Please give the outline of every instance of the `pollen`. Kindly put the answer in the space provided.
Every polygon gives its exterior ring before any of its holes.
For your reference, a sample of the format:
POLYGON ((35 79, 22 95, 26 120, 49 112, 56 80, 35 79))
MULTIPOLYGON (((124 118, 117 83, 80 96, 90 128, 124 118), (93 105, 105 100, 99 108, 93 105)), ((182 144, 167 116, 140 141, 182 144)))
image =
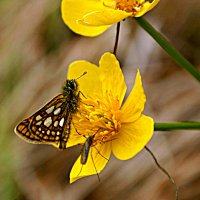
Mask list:
POLYGON ((115 0, 111 2, 107 3, 109 2, 105 0, 104 3, 104 5, 115 9, 118 10, 127 11, 125 12, 130 12, 134 15, 139 11, 140 11, 143 6, 143 5, 145 2, 146 1, 132 0, 115 0))
POLYGON ((113 96, 111 92, 107 92, 101 99, 97 97, 93 98, 82 99, 81 103, 80 104, 79 111, 74 118, 74 125, 79 135, 81 135, 84 137, 93 136, 93 141, 92 146, 96 146, 95 145, 100 143, 100 144, 108 142, 113 140, 117 138, 119 131, 121 127, 120 114, 120 104, 118 99, 114 97, 113 96))

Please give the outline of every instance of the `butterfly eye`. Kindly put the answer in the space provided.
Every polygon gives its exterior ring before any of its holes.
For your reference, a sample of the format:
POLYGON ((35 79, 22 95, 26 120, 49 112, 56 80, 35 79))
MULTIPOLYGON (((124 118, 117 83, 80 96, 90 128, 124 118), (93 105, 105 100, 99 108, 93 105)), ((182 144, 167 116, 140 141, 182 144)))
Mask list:
POLYGON ((68 87, 72 90, 76 90, 77 86, 77 84, 75 80, 73 79, 72 81, 71 79, 68 83, 68 87))

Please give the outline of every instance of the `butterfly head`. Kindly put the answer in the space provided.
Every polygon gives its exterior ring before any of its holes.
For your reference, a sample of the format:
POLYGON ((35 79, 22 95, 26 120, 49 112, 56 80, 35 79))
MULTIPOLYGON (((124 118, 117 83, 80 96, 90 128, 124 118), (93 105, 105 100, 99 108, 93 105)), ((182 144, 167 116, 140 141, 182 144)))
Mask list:
POLYGON ((69 90, 76 91, 78 88, 78 84, 76 80, 74 79, 70 80, 69 79, 66 83, 66 87, 67 86, 69 90))
POLYGON ((76 80, 74 79, 70 79, 72 80, 67 80, 64 86, 63 91, 64 95, 67 95, 72 94, 78 90, 78 84, 76 80))
POLYGON ((75 79, 67 80, 64 86, 63 90, 63 94, 66 96, 70 95, 71 94, 75 94, 78 90, 78 86, 77 79, 78 79, 85 75, 87 72, 84 72, 82 75, 75 79))

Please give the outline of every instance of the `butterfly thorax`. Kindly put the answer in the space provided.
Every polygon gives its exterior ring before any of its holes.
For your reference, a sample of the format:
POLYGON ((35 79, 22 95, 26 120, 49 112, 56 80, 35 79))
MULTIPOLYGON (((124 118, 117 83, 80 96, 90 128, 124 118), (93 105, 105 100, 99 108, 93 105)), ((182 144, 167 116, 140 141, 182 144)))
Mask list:
POLYGON ((66 80, 66 82, 63 88, 63 94, 64 96, 73 95, 75 93, 77 93, 78 88, 78 84, 75 79, 71 79, 73 80, 66 80))
POLYGON ((73 113, 77 111, 79 99, 79 97, 78 84, 75 79, 71 79, 73 80, 67 80, 63 88, 63 96, 64 96, 66 100, 66 101, 67 106, 68 104, 69 112, 73 113))

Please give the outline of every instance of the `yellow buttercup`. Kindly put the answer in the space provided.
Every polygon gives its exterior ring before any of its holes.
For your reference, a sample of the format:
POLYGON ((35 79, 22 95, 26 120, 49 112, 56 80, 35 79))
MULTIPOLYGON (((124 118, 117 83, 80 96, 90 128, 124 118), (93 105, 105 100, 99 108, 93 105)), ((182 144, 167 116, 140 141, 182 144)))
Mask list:
POLYGON ((73 31, 81 35, 88 36, 96 36, 102 33, 106 30, 112 25, 128 17, 140 17, 153 8, 158 4, 159 0, 154 0, 150 3, 149 1, 141 0, 75 0, 62 0, 61 9, 63 19, 66 25, 73 31))

